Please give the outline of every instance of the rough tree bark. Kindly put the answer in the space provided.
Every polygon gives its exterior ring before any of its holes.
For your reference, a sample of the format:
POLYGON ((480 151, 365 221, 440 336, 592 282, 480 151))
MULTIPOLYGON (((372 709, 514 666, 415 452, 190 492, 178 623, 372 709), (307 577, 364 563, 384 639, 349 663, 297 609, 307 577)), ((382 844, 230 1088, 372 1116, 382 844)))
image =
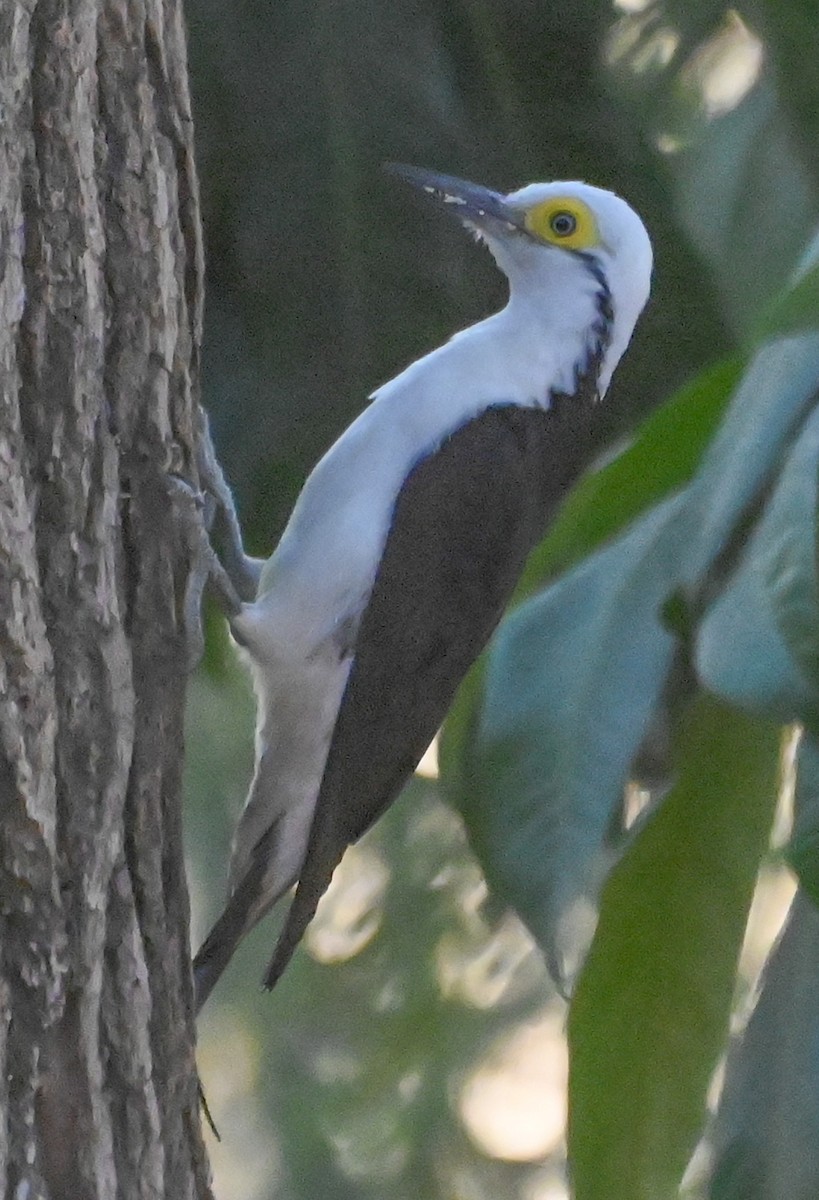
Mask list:
POLYGON ((0 1074, 0 1177, 3 1195, 16 1200, 129 1200, 210 1196, 198 1109, 189 970, 188 901, 182 865, 180 795, 186 656, 182 609, 193 551, 174 478, 197 485, 196 452, 201 423, 197 397, 202 295, 202 255, 181 0, 1 0, 0 5, 0 1074))

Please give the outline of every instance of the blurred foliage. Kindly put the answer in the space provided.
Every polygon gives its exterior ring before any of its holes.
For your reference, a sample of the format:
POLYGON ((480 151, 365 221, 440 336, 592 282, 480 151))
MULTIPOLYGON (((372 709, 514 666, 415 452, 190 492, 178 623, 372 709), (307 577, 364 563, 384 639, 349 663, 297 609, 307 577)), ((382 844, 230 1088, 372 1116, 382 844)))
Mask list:
MULTIPOLYGON (((819 1175, 819 1030, 816 1017, 818 853, 816 536, 819 368, 819 74, 814 1, 553 0, 262 3, 188 0, 191 60, 208 255, 204 394, 252 551, 269 554, 307 470, 383 379, 504 299, 495 268, 446 219, 415 205, 379 171, 383 159, 411 161, 507 189, 537 178, 583 177, 623 193, 644 216, 657 250, 654 295, 600 415, 613 451, 578 487, 529 565, 514 610, 464 687, 443 734, 440 779, 420 778, 344 862, 297 959, 271 997, 256 988, 276 930, 268 921, 243 946, 201 1019, 200 1069, 224 1142, 213 1151, 219 1200, 379 1197, 550 1200, 564 1197, 564 1090, 559 1074, 562 1002, 544 971, 542 951, 564 990, 580 972, 570 1016, 570 1149, 576 1200, 670 1200, 705 1128, 685 1195, 723 1200, 815 1200, 819 1175), (804 885, 764 974, 760 1003, 729 1055, 723 1101, 706 1130, 706 1089, 726 1039, 740 941, 778 790, 785 812, 795 785, 797 814, 787 856, 804 885), (795 754, 778 755, 782 722, 807 726, 795 754), (467 834, 444 797, 461 807, 467 834)), ((248 685, 231 656, 212 652, 211 671, 191 687, 188 826, 197 935, 219 908, 230 833, 251 772, 253 715, 248 685)))
POLYGON ((778 769, 778 740, 776 730, 704 697, 688 709, 680 723, 677 782, 623 856, 605 886, 600 924, 572 1005, 569 1037, 574 1050, 571 1099, 573 1164, 577 1195, 591 1198, 673 1196, 696 1143, 702 1120, 703 1097, 722 1043, 729 1016, 737 960, 758 869, 772 824, 778 769))

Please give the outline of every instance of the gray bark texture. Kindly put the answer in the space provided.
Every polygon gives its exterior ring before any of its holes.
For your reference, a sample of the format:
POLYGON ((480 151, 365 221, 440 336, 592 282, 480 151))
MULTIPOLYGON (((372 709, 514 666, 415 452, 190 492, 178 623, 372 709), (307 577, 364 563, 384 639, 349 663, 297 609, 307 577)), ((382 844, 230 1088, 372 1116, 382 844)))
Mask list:
POLYGON ((197 487, 198 365, 201 332, 202 254, 181 0, 0 0, 0 1194, 12 1200, 200 1199, 211 1196, 200 1128, 189 973, 188 899, 182 863, 181 794, 186 647, 182 615, 194 549, 176 479, 197 487))

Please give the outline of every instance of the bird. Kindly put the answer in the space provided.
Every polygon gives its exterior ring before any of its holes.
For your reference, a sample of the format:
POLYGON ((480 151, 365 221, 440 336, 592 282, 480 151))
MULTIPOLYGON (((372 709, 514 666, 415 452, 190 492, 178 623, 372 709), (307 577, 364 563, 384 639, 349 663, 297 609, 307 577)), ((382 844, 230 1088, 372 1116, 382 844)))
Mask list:
POLYGON ((508 302, 498 312, 459 332, 372 393, 369 403, 310 472, 273 555, 261 567, 256 598, 240 603, 230 618, 231 632, 249 663, 258 703, 254 776, 232 845, 227 904, 193 961, 197 1012, 208 997, 240 941, 292 887, 296 888, 262 986, 272 989, 292 957, 348 845, 359 839, 399 794, 442 724, 456 691, 503 616, 527 559, 570 486, 587 463, 602 400, 651 291, 652 245, 640 216, 617 194, 580 181, 533 183, 507 194, 430 170, 394 164, 387 169, 458 220, 486 246, 508 281, 508 302))

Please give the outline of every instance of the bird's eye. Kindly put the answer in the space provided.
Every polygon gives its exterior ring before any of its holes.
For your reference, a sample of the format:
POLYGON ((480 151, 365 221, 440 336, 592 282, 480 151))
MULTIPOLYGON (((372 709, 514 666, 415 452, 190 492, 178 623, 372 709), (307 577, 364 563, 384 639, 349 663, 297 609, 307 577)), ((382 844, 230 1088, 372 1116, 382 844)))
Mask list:
POLYGON ((575 231, 577 227, 577 219, 572 213, 565 210, 561 210, 553 214, 550 219, 549 224, 551 230, 557 238, 564 238, 571 236, 575 231))
POLYGON ((527 231, 539 240, 573 250, 585 250, 598 245, 600 240, 597 223, 594 213, 587 203, 570 194, 551 198, 534 205, 525 213, 524 224, 527 231))

